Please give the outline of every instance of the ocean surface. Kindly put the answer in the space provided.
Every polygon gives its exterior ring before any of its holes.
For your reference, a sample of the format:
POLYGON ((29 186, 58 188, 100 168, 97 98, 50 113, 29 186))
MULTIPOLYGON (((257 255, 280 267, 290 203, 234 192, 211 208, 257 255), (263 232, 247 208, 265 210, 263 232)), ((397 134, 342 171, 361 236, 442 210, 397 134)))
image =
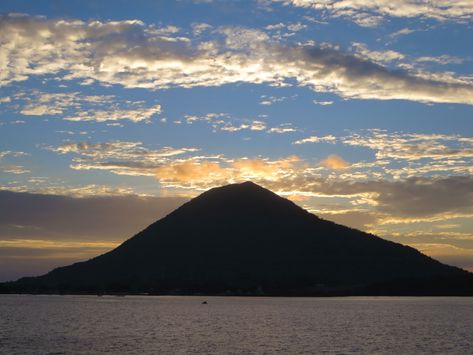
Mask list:
POLYGON ((0 295, 0 354, 50 353, 55 354, 100 353, 153 354, 180 353, 287 354, 314 353, 376 353, 397 354, 440 353, 473 354, 473 298, 360 297, 346 298, 291 298, 136 296, 58 296, 0 295))

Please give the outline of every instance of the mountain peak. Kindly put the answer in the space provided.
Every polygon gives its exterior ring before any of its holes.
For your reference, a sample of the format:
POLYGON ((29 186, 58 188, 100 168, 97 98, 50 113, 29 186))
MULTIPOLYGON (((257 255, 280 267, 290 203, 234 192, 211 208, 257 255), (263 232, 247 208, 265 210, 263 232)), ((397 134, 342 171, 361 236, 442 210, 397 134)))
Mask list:
POLYGON ((235 184, 246 188, 255 188, 264 189, 263 187, 249 180, 244 182, 235 184))
POLYGON ((218 198, 219 199, 228 199, 230 203, 230 201, 241 200, 241 201, 246 200, 249 202, 258 199, 280 198, 278 195, 267 189, 251 181, 247 181, 242 183, 235 183, 213 188, 205 192, 198 196, 194 199, 189 202, 196 200, 205 200, 218 198))
POLYGON ((222 191, 229 190, 237 192, 247 192, 264 191, 272 193, 271 191, 251 181, 244 181, 246 182, 239 183, 235 183, 222 186, 214 188, 206 192, 215 191, 222 191))
POLYGON ((236 183, 210 189, 185 204, 170 215, 180 214, 179 215, 187 214, 192 215, 184 218, 201 218, 210 219, 214 216, 235 216, 235 218, 243 214, 252 218, 270 218, 281 217, 285 215, 303 212, 304 215, 310 214, 290 201, 255 183, 250 181, 240 183, 236 183))

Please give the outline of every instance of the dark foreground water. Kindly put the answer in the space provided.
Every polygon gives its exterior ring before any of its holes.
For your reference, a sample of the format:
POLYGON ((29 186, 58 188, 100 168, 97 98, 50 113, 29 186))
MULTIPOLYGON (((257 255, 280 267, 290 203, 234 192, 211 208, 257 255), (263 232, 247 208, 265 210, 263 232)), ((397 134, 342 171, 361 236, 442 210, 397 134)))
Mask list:
POLYGON ((172 297, 59 296, 0 295, 0 353, 10 354, 41 353, 174 353, 282 353, 286 354, 307 353, 388 353, 392 354, 443 353, 473 354, 473 298, 411 298, 407 297, 323 298, 172 297), (205 299, 209 304, 202 304, 205 299))

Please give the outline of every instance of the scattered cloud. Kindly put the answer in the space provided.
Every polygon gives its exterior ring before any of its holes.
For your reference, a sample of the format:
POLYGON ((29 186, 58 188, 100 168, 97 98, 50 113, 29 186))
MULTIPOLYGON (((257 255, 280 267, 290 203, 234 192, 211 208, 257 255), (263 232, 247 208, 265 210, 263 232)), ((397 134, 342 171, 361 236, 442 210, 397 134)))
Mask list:
POLYGON ((338 138, 332 135, 329 135, 325 136, 310 136, 310 137, 295 141, 293 144, 297 144, 297 145, 309 143, 333 143, 331 144, 336 143, 337 139, 338 138))
POLYGON ((149 121, 152 117, 160 113, 161 113, 161 105, 158 104, 153 106, 147 107, 142 107, 134 109, 115 109, 98 111, 96 110, 90 110, 78 112, 75 116, 68 116, 63 119, 73 121, 95 121, 100 122, 122 120, 129 120, 133 122, 149 121))
POLYGON ((282 124, 276 127, 272 127, 265 132, 270 133, 274 133, 281 134, 288 133, 292 133, 297 131, 297 129, 293 127, 291 123, 284 123, 286 124, 282 124))
POLYGON ((28 153, 21 151, 12 151, 8 150, 6 151, 0 151, 0 160, 6 157, 21 157, 29 155, 28 153))
POLYGON ((434 173, 443 175, 450 174, 456 175, 473 174, 472 164, 473 160, 473 138, 459 135, 433 134, 390 132, 377 129, 371 129, 359 132, 353 132, 348 135, 337 137, 330 135, 322 137, 312 136, 295 141, 293 144, 326 143, 336 143, 349 146, 370 149, 373 153, 375 160, 371 162, 358 162, 351 167, 363 172, 362 178, 372 177, 388 179, 393 178, 397 179, 415 176, 428 176, 434 173))
POLYGON ((71 143, 67 143, 57 147, 48 147, 47 149, 60 154, 66 154, 73 153, 79 157, 74 158, 70 168, 78 170, 107 170, 119 175, 144 176, 154 176, 157 168, 166 163, 168 158, 189 153, 198 151, 198 148, 179 148, 165 147, 158 149, 150 149, 142 146, 142 142, 114 141, 103 143, 91 143, 87 142, 71 143))
POLYGON ((320 162, 320 165, 333 170, 345 169, 349 167, 351 165, 339 156, 333 154, 324 159, 320 162))
POLYGON ((223 170, 218 163, 209 161, 200 162, 190 160, 168 164, 158 168, 155 171, 156 177, 161 181, 165 181, 173 183, 183 183, 181 182, 192 184, 196 182, 205 184, 208 181, 222 180, 223 181, 227 179, 224 168, 223 170))
MULTIPOLYGON (((464 77, 456 82, 441 75, 396 70, 392 71, 380 64, 345 52, 332 45, 300 44, 285 44, 270 39, 264 31, 237 27, 226 27, 217 29, 214 40, 196 43, 171 31, 161 31, 157 26, 148 26, 137 20, 102 22, 58 19, 50 20, 43 18, 24 15, 3 15, 0 24, 2 35, 1 57, 7 59, 1 62, 0 85, 7 85, 16 81, 26 80, 29 76, 51 74, 63 75, 62 80, 92 80, 108 85, 118 84, 128 88, 147 88, 152 89, 176 87, 216 86, 240 82, 275 85, 288 85, 291 80, 319 92, 330 92, 345 98, 387 100, 398 99, 425 102, 473 104, 473 83, 464 77)), ((469 7, 444 4, 444 19, 453 12, 468 11, 469 7)), ((322 8, 334 5, 321 3, 322 8)), ((45 112, 40 106, 35 112, 45 112)), ((468 18, 464 12, 461 17, 468 18)))
POLYGON ((254 159, 242 158, 234 160, 230 159, 222 158, 211 161, 188 160, 182 161, 172 162, 161 167, 156 170, 156 176, 159 181, 166 186, 173 186, 173 187, 205 189, 229 183, 263 179, 273 181, 283 178, 292 170, 300 159, 296 156, 289 156, 289 157, 277 160, 273 160, 261 158, 254 159))
POLYGON ((411 222, 431 219, 446 220, 473 213, 472 206, 471 160, 473 156, 470 146, 473 142, 471 138, 458 136, 405 133, 390 133, 379 130, 371 130, 340 137, 332 136, 313 136, 293 142, 297 144, 320 143, 336 143, 373 150, 375 161, 349 163, 335 153, 318 162, 311 162, 295 156, 281 159, 257 158, 231 158, 220 155, 207 156, 197 154, 198 148, 178 148, 166 147, 152 150, 139 142, 115 141, 103 143, 67 143, 57 147, 47 148, 60 154, 75 154, 70 167, 79 170, 97 169, 124 175, 157 177, 162 186, 176 188, 201 190, 218 185, 250 179, 282 193, 315 197, 346 198, 352 206, 366 206, 384 215, 383 223, 395 223, 396 219, 411 222), (435 171, 444 173, 444 175, 431 175, 435 171))
POLYGON ((286 23, 279 22, 279 23, 268 25, 265 28, 266 30, 271 31, 280 31, 284 29, 288 31, 294 32, 298 32, 308 27, 304 24, 299 22, 295 23, 290 23, 284 24, 286 23))
POLYGON ((447 220, 463 214, 473 213, 471 209, 473 198, 469 192, 473 190, 471 164, 473 142, 471 138, 453 135, 402 133, 390 133, 379 130, 370 130, 339 137, 333 135, 308 137, 294 142, 294 144, 327 143, 347 145, 372 150, 375 160, 349 163, 335 153, 322 160, 312 162, 295 156, 281 159, 257 158, 232 158, 221 155, 198 155, 198 148, 176 148, 168 147, 153 149, 146 147, 140 142, 115 141, 103 143, 67 143, 49 149, 60 154, 75 154, 70 167, 79 170, 97 169, 124 175, 157 177, 162 186, 176 188, 201 190, 227 183, 251 179, 282 193, 318 197, 346 197, 353 206, 366 206, 390 217, 383 219, 385 223, 393 223, 395 218, 406 220, 425 220, 433 217, 447 220), (443 173, 437 176, 432 172, 443 173))
POLYGON ((192 29, 194 36, 199 36, 206 32, 207 31, 213 28, 214 27, 206 23, 195 23, 193 24, 192 25, 192 29))
POLYGON ((332 17, 341 17, 352 20, 361 26, 370 27, 376 26, 387 17, 412 18, 422 18, 440 21, 452 21, 462 23, 466 23, 473 19, 473 4, 469 1, 429 0, 398 0, 394 3, 388 0, 371 1, 349 0, 275 0, 275 2, 281 2, 287 5, 291 5, 299 7, 311 8, 317 11, 324 11, 332 17))
POLYGON ((238 125, 234 125, 231 123, 227 123, 223 125, 217 127, 222 131, 235 132, 243 130, 259 131, 263 131, 266 130, 266 123, 262 121, 256 120, 252 121, 248 122, 250 123, 243 123, 238 125))
POLYGON ((390 50, 385 50, 377 51, 368 49, 367 45, 363 43, 355 42, 352 44, 352 48, 355 52, 356 56, 357 56, 363 59, 371 61, 375 63, 382 64, 389 63, 395 61, 399 61, 404 59, 405 55, 396 51, 390 50))
POLYGON ((417 31, 412 29, 405 27, 407 28, 403 28, 390 34, 389 37, 390 38, 393 40, 399 38, 399 37, 408 35, 414 32, 416 32, 417 31))
MULTIPOLYGON (((188 124, 193 124, 197 122, 204 122, 210 125, 214 132, 220 131, 227 132, 255 131, 270 133, 279 133, 279 134, 296 132, 298 130, 293 127, 291 123, 284 123, 274 127, 268 127, 266 122, 259 119, 246 119, 236 118, 227 113, 208 113, 203 115, 185 115, 183 120, 173 121, 176 123, 180 124, 184 121, 188 124)), ((265 118, 267 115, 259 115, 258 118, 265 118)))
POLYGON ((144 101, 139 101, 119 100, 113 95, 85 95, 78 92, 60 93, 48 93, 35 90, 29 92, 18 92, 15 96, 15 101, 21 106, 20 113, 24 115, 43 116, 56 116, 60 115, 64 120, 73 121, 92 121, 101 122, 123 120, 127 120, 135 122, 149 121, 152 117, 161 113, 162 108, 160 104, 150 105, 146 105, 144 101))
POLYGON ((23 174, 30 173, 31 171, 20 165, 16 165, 10 164, 8 165, 0 166, 0 171, 5 172, 3 173, 18 174, 23 174))
POLYGON ((264 105, 269 106, 274 104, 277 103, 285 101, 289 99, 294 99, 298 96, 296 95, 294 95, 290 97, 283 96, 279 97, 274 96, 262 95, 261 98, 260 105, 264 105))
POLYGON ((31 193, 49 195, 61 195, 79 198, 98 196, 113 196, 134 195, 138 195, 133 188, 127 187, 118 187, 94 184, 82 185, 67 185, 62 182, 50 182, 48 178, 42 177, 33 177, 28 180, 28 184, 23 185, 14 183, 9 184, 6 186, 0 186, 0 191, 8 191, 26 193, 31 193))
MULTIPOLYGON (((3 173, 19 175, 23 174, 27 174, 31 172, 30 170, 21 165, 17 164, 10 163, 7 161, 16 160, 15 158, 19 158, 24 157, 29 155, 28 153, 20 151, 0 151, 0 172, 3 173)), ((0 187, 1 189, 1 184, 0 187)))
POLYGON ((416 61, 421 63, 426 62, 434 63, 442 65, 455 64, 462 64, 465 60, 464 58, 454 57, 456 56, 445 55, 441 55, 439 56, 425 56, 417 58, 416 61))
POLYGON ((386 131, 374 129, 370 129, 362 133, 355 133, 349 136, 342 138, 343 143, 349 145, 369 148, 375 151, 377 159, 398 159, 411 161, 425 159, 431 159, 435 160, 473 158, 473 138, 456 135, 434 134, 408 133, 389 133, 386 131))
POLYGON ((317 105, 325 106, 334 104, 334 101, 327 101, 313 100, 313 103, 317 105))
POLYGON ((118 246, 120 244, 117 242, 92 242, 70 241, 44 240, 18 239, 13 240, 0 240, 0 248, 15 248, 38 249, 74 249, 78 248, 81 249, 86 248, 101 249, 110 250, 118 246))
POLYGON ((300 22, 292 23, 284 23, 280 22, 273 24, 267 25, 264 29, 270 33, 271 39, 279 41, 284 41, 296 35, 300 31, 305 30, 308 26, 305 24, 300 22))

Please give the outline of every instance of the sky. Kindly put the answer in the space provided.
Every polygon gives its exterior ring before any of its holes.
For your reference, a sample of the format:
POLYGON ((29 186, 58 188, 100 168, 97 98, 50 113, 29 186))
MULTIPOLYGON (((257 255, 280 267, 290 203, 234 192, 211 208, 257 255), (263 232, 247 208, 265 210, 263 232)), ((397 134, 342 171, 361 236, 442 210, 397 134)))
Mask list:
POLYGON ((414 247, 439 260, 473 271, 473 16, 473 1, 424 0, 370 1, 366 0, 142 1, 18 1, 0 2, 0 281, 45 273, 52 268, 93 257, 109 250, 191 198, 212 187, 251 180, 291 200, 319 216, 414 247))

